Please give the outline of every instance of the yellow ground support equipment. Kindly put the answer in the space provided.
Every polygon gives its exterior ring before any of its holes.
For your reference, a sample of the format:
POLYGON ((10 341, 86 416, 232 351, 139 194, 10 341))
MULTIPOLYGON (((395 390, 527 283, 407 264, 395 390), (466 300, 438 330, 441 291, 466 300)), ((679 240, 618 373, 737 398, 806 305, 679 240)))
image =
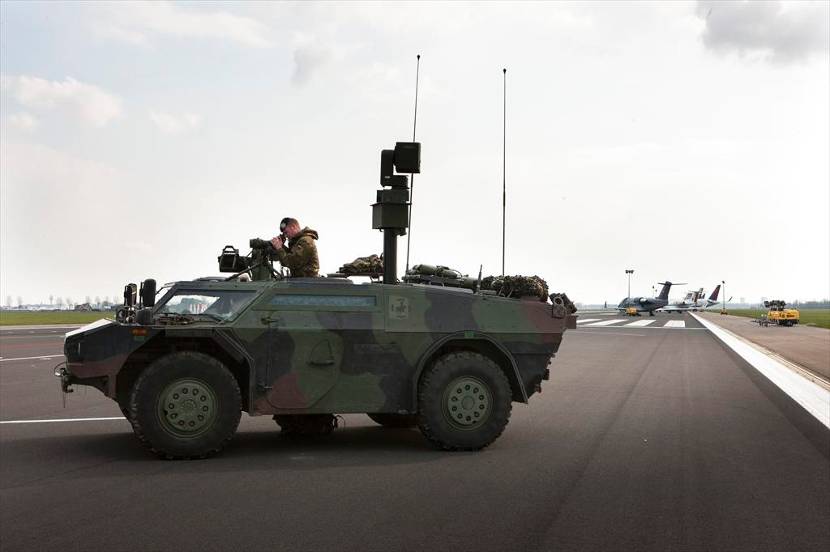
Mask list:
POLYGON ((764 326, 771 324, 785 326, 792 326, 798 324, 800 319, 800 312, 796 309, 790 309, 786 308, 786 302, 781 300, 773 300, 771 301, 764 301, 764 306, 769 309, 766 315, 762 317, 759 323, 764 326))
POLYGON ((630 316, 638 316, 639 314, 636 307, 629 307, 627 308, 626 309, 626 314, 630 316))

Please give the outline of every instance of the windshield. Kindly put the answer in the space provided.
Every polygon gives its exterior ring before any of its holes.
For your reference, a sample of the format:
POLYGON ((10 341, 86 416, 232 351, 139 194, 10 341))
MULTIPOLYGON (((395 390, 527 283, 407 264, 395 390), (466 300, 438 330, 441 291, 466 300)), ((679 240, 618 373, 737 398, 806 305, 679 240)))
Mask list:
POLYGON ((165 313, 187 315, 202 315, 223 320, 228 320, 240 312, 249 304, 256 294, 255 290, 189 290, 181 289, 172 294, 167 300, 158 307, 156 313, 161 315, 165 313))
POLYGON ((157 305, 162 303, 162 300, 166 294, 170 291, 174 284, 172 283, 166 283, 157 290, 155 297, 155 304, 157 305))

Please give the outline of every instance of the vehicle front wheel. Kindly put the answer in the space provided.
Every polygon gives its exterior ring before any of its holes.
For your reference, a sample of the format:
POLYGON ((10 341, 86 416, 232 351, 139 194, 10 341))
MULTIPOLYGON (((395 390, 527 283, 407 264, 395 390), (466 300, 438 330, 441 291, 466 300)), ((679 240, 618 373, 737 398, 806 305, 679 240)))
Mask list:
POLYGON ((134 386, 130 397, 129 412, 134 431, 143 444, 158 456, 168 459, 181 459, 204 458, 219 452, 232 438, 237 429, 241 414, 241 398, 239 386, 230 371, 217 359, 202 353, 187 351, 170 354, 157 360, 141 373, 134 386))
POLYGON ((508 422, 512 407, 512 395, 510 385, 502 370, 489 358, 474 352, 465 351, 446 354, 433 363, 422 376, 418 393, 419 407, 418 422, 420 430, 429 441, 439 448, 454 451, 466 451, 479 450, 489 445, 500 436, 508 422))
POLYGON ((418 426, 418 416, 413 414, 378 413, 368 413, 368 417, 381 426, 389 428, 412 428, 418 426))

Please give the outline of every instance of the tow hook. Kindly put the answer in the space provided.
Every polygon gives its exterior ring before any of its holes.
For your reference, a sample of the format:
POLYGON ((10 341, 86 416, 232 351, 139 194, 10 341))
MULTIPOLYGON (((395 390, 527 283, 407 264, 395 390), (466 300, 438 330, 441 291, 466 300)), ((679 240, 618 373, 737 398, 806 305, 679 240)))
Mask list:
POLYGON ((71 387, 71 375, 66 369, 66 363, 62 362, 54 368, 54 376, 61 378, 61 386, 63 393, 71 393, 75 391, 71 387))

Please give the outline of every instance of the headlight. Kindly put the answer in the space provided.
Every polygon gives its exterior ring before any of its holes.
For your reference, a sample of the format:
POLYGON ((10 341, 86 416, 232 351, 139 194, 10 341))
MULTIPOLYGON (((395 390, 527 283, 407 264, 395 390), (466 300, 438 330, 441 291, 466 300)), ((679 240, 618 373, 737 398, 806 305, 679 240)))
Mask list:
POLYGON ((82 353, 81 354, 83 340, 81 336, 77 336, 79 337, 66 340, 64 346, 64 353, 68 362, 79 362, 83 360, 82 353))

